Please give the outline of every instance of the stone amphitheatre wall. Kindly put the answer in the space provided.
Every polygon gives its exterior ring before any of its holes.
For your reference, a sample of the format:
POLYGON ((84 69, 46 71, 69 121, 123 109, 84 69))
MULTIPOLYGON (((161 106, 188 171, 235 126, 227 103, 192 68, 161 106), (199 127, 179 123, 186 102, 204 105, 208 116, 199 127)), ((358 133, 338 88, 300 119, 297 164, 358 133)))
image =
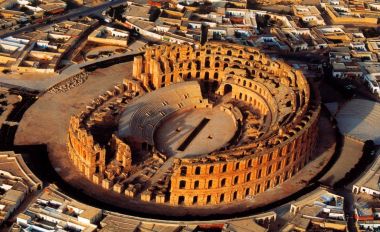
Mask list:
POLYGON ((195 79, 210 83, 211 88, 215 88, 216 94, 224 95, 226 91, 231 92, 233 98, 250 104, 264 115, 265 120, 270 122, 267 128, 269 136, 267 140, 245 144, 201 158, 184 158, 175 160, 174 171, 171 178, 170 204, 174 205, 183 204, 187 206, 226 203, 263 192, 284 182, 294 175, 307 164, 315 148, 317 132, 317 123, 319 115, 319 106, 309 106, 310 91, 307 81, 301 73, 280 61, 273 61, 254 48, 235 45, 221 46, 217 43, 212 43, 195 49, 189 45, 156 46, 147 49, 144 57, 139 57, 134 60, 134 77, 141 79, 146 86, 152 89, 157 89, 178 82, 195 79))
POLYGON ((186 205, 201 205, 225 203, 251 196, 261 193, 284 182, 293 176, 299 171, 308 163, 316 145, 317 127, 317 120, 318 114, 314 114, 308 123, 297 133, 281 142, 276 146, 269 149, 257 147, 256 149, 249 148, 245 149, 229 150, 220 154, 216 153, 204 159, 187 159, 177 160, 171 180, 171 187, 170 204, 176 205, 182 202, 186 205))
MULTIPOLYGON (((117 87, 96 99, 80 115, 72 117, 68 133, 68 144, 70 156, 76 167, 90 179, 106 188, 111 188, 115 182, 104 173, 107 168, 105 163, 107 150, 95 142, 88 128, 87 121, 100 106, 110 98, 128 92, 133 97, 176 83, 198 79, 206 96, 211 93, 218 97, 228 96, 231 103, 238 107, 244 115, 244 127, 238 141, 210 154, 195 157, 175 158, 169 173, 165 177, 163 187, 152 186, 148 188, 142 183, 135 184, 129 183, 118 184, 117 191, 131 197, 138 197, 143 201, 176 205, 194 206, 213 205, 235 201, 264 192, 281 184, 299 172, 309 161, 317 143, 318 123, 320 108, 318 100, 312 99, 308 82, 301 72, 280 61, 272 60, 255 48, 223 43, 209 43, 195 47, 188 45, 161 45, 147 48, 144 56, 136 56, 134 60, 133 78, 124 80, 123 86, 117 87), (245 114, 251 109, 251 117, 245 114), (258 126, 257 131, 252 127, 258 126), (256 133, 247 132, 252 130, 256 133)), ((112 152, 119 163, 127 170, 131 168, 132 158, 130 146, 114 134, 110 142, 112 152)), ((146 122, 162 111, 152 112, 141 114, 139 121, 146 122)), ((154 104, 161 107, 169 104, 165 99, 158 99, 154 104)), ((177 97, 186 99, 186 91, 177 97)), ((134 127, 144 128, 145 122, 134 127)), ((176 108, 182 104, 174 104, 176 108)), ((154 143, 153 139, 149 144, 154 143)))
MULTIPOLYGON (((145 92, 141 86, 136 82, 132 80, 125 80, 123 84, 115 87, 111 90, 93 100, 92 103, 86 106, 86 110, 77 115, 71 116, 70 123, 68 130, 68 140, 67 145, 70 157, 77 169, 89 179, 98 184, 108 185, 103 174, 106 169, 106 149, 94 140, 94 138, 90 131, 88 123, 89 120, 93 115, 95 111, 110 99, 122 95, 127 95, 131 94, 135 95, 142 94, 145 92)), ((127 170, 131 167, 132 159, 131 150, 129 146, 115 135, 112 135, 110 143, 110 148, 115 156, 115 160, 121 163, 122 167, 127 170)))

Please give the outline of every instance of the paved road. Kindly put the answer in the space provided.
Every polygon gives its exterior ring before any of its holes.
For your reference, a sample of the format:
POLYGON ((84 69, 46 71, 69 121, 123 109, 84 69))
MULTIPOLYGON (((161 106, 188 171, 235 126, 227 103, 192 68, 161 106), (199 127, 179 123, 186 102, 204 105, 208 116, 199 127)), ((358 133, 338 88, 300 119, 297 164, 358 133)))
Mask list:
POLYGON ((104 3, 97 6, 91 7, 84 6, 73 10, 68 11, 66 14, 49 17, 50 21, 49 20, 48 24, 46 20, 44 23, 37 24, 33 24, 19 29, 14 31, 4 33, 0 35, 0 38, 4 38, 10 36, 16 35, 23 32, 28 32, 47 25, 57 23, 66 20, 70 19, 70 20, 85 16, 87 16, 94 13, 102 11, 111 7, 116 7, 127 3, 127 1, 125 0, 112 0, 114 1, 109 1, 104 3))

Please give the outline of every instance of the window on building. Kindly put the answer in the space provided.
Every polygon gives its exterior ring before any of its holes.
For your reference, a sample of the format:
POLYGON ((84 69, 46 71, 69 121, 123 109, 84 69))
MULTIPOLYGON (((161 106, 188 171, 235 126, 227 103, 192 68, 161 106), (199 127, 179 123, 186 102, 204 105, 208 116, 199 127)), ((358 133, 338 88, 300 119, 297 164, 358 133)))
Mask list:
POLYGON ((220 195, 220 202, 224 202, 224 193, 220 195))
POLYGON ((240 164, 239 162, 235 164, 235 170, 239 170, 240 164))
POLYGON ((222 167, 222 171, 223 173, 227 171, 227 164, 224 164, 222 167))
POLYGON ((179 196, 178 201, 179 206, 180 205, 184 203, 185 199, 185 197, 183 196, 179 196))
POLYGON ((221 187, 225 187, 226 183, 226 179, 224 177, 221 181, 221 187))
POLYGON ((239 178, 237 175, 234 179, 234 185, 238 184, 239 178))
POLYGON ((185 180, 181 180, 179 186, 180 189, 184 189, 186 186, 186 181, 185 180))
POLYGON ((236 200, 237 198, 237 192, 236 190, 233 194, 233 200, 236 200))
POLYGON ((248 173, 246 177, 246 180, 247 182, 251 180, 251 173, 248 173))
POLYGON ((193 198, 193 202, 191 203, 196 204, 197 204, 198 200, 198 196, 194 196, 193 198))
POLYGON ((186 176, 187 172, 187 167, 181 167, 180 171, 180 175, 182 176, 186 176))
POLYGON ((201 171, 201 168, 200 167, 196 167, 195 171, 195 175, 199 175, 201 171))
POLYGON ((194 189, 198 189, 199 187, 199 181, 198 180, 194 182, 194 189))
POLYGON ((210 180, 208 182, 208 188, 212 188, 213 182, 214 181, 210 180))
POLYGON ((208 195, 206 199, 206 203, 208 204, 211 203, 211 195, 208 195))

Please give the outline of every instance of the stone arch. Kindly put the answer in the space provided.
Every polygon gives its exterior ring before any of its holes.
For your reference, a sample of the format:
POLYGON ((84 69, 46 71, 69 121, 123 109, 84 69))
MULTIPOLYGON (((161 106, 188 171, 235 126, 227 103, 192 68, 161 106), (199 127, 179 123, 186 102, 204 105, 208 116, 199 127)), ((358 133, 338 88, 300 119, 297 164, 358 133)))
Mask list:
POLYGON ((185 189, 186 187, 186 181, 185 180, 181 180, 179 183, 179 188, 181 189, 185 189))
POLYGON ((232 86, 229 84, 225 84, 224 87, 224 95, 225 95, 232 92, 232 86))
POLYGON ((187 167, 186 166, 182 166, 180 169, 180 175, 182 176, 186 176, 187 172, 187 167))

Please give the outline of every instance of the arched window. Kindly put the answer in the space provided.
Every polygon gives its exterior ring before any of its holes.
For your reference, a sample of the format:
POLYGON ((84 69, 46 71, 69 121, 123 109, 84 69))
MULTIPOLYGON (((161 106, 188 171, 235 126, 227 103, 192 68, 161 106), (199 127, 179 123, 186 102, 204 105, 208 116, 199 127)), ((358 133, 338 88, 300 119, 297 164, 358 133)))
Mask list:
POLYGON ((277 164, 277 170, 276 168, 277 171, 280 170, 281 166, 281 162, 280 160, 277 164))
POLYGON ((267 175, 270 175, 272 170, 272 166, 269 166, 267 170, 267 175))
POLYGON ((181 166, 180 172, 181 177, 182 176, 186 176, 187 172, 187 167, 183 166, 182 168, 181 166))
POLYGON ((224 164, 222 167, 222 171, 223 173, 227 171, 227 164, 224 164))
POLYGON ((226 183, 226 179, 224 177, 221 181, 221 187, 225 187, 226 183))
POLYGON ((270 153, 268 157, 268 161, 271 161, 273 156, 273 153, 270 153))
POLYGON ((257 179, 261 178, 261 170, 262 169, 258 170, 257 175, 257 179))
POLYGON ((262 164, 263 158, 261 155, 258 160, 258 163, 261 164, 262 164))
POLYGON ((214 181, 210 180, 208 182, 208 188, 212 188, 213 182, 214 181))
POLYGON ((181 180, 179 186, 180 189, 184 189, 186 186, 186 181, 185 180, 181 180))
POLYGON ((211 201, 211 195, 208 195, 206 200, 206 204, 209 204, 211 201))
POLYGON ((252 167, 252 161, 251 158, 248 162, 248 167, 252 167))
POLYGON ((239 162, 235 164, 235 170, 239 170, 240 164, 239 162))
POLYGON ((218 73, 216 71, 214 74, 214 79, 218 80, 216 79, 218 79, 218 73))
POLYGON ((224 193, 220 195, 220 202, 224 202, 224 193))
POLYGON ((237 198, 237 192, 236 190, 233 194, 233 200, 236 200, 237 198))
POLYGON ((198 196, 194 196, 193 199, 193 204, 196 204, 198 201, 198 196))
POLYGON ((210 166, 209 170, 209 174, 212 174, 214 171, 214 166, 210 166))
POLYGON ((195 171, 195 175, 199 175, 201 170, 201 168, 200 167, 196 167, 195 171))
POLYGON ((256 193, 259 193, 260 191, 261 185, 259 183, 256 187, 256 193))
POLYGON ((199 187, 199 181, 198 180, 194 182, 194 189, 198 189, 199 187))
POLYGON ((250 188, 247 188, 245 192, 245 196, 248 196, 250 192, 250 188))
POLYGON ((234 179, 234 185, 238 184, 239 178, 237 175, 234 179))
POLYGON ((180 205, 184 203, 185 199, 185 197, 183 196, 179 196, 178 201, 179 206, 180 205))
POLYGON ((271 183, 269 179, 266 183, 265 190, 269 189, 270 187, 270 183, 271 183))
POLYGON ((251 180, 251 173, 248 173, 246 177, 246 180, 247 182, 251 180))
POLYGON ((211 61, 207 60, 205 62, 205 68, 210 68, 210 62, 211 61))
POLYGON ((275 185, 278 185, 280 182, 280 176, 276 176, 275 183, 275 185))

